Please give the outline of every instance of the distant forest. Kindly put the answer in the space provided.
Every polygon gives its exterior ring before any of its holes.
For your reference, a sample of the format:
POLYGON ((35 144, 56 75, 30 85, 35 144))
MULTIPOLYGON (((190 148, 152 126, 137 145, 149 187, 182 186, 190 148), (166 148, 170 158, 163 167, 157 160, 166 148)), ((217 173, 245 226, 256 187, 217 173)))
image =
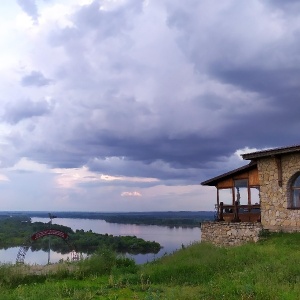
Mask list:
MULTIPOLYGON (((147 225, 155 225, 173 227, 200 227, 200 223, 204 221, 214 220, 214 211, 168 211, 166 212, 129 212, 123 213, 113 212, 109 213, 93 212, 53 212, 54 215, 59 218, 67 218, 90 219, 100 219, 110 223, 128 224, 147 225)), ((19 216, 21 215, 31 217, 49 218, 48 212, 37 212, 29 211, 27 212, 0 212, 0 214, 7 215, 15 215, 19 216)))

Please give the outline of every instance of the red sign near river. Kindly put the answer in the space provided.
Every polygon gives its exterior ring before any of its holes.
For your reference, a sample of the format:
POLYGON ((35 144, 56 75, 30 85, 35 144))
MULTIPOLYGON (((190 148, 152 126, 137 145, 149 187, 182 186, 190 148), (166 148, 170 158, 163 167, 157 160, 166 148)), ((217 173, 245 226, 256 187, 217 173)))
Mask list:
POLYGON ((59 230, 49 229, 48 230, 44 230, 36 233, 31 236, 31 239, 35 241, 36 240, 45 236, 53 235, 61 238, 66 239, 68 238, 68 234, 65 233, 59 230))

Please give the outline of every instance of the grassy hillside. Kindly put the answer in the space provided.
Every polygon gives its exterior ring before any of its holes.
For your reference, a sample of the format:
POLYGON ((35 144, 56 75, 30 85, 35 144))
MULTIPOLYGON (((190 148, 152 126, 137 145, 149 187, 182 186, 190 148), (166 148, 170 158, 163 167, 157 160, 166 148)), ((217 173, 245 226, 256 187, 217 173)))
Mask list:
POLYGON ((218 248, 208 244, 195 244, 154 262, 141 266, 136 266, 133 261, 123 258, 117 258, 111 251, 105 250, 99 252, 88 260, 72 265, 66 263, 54 266, 49 270, 45 269, 37 272, 35 267, 13 267, 2 265, 0 269, 0 287, 1 299, 144 299, 238 299, 300 299, 300 233, 286 234, 272 234, 265 239, 256 244, 248 244, 243 246, 230 248, 218 248))

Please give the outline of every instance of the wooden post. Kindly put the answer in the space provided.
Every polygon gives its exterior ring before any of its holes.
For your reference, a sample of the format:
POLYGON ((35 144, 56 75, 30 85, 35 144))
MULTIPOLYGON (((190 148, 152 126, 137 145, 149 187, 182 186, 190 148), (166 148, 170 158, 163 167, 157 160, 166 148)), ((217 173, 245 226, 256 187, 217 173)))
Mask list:
POLYGON ((224 221, 223 214, 223 207, 224 203, 222 202, 220 202, 220 208, 219 213, 220 211, 219 216, 219 221, 224 221))
POLYGON ((220 198, 219 193, 219 189, 217 186, 217 217, 219 221, 220 211, 220 200, 219 202, 220 198))
POLYGON ((249 184, 249 180, 247 185, 248 193, 248 219, 250 222, 251 218, 251 209, 252 203, 251 196, 251 192, 249 184))
POLYGON ((234 205, 235 201, 235 186, 233 186, 232 189, 232 205, 234 205))
POLYGON ((234 219, 231 221, 236 222, 240 222, 239 215, 238 217, 238 213, 239 207, 238 209, 239 203, 238 201, 235 201, 234 206, 234 219))
POLYGON ((248 205, 251 205, 252 202, 251 197, 251 189, 249 185, 249 182, 247 186, 248 198, 248 205))

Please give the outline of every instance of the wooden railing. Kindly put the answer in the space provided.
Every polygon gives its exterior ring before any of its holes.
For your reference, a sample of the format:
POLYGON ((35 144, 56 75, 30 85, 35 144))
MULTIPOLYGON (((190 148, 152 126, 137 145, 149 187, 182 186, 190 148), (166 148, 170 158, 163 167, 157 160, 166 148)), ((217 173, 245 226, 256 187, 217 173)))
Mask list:
POLYGON ((222 202, 221 201, 218 210, 218 221, 239 222, 260 222, 260 206, 259 204, 251 205, 239 205, 237 201, 236 201, 234 205, 226 205, 222 202))

